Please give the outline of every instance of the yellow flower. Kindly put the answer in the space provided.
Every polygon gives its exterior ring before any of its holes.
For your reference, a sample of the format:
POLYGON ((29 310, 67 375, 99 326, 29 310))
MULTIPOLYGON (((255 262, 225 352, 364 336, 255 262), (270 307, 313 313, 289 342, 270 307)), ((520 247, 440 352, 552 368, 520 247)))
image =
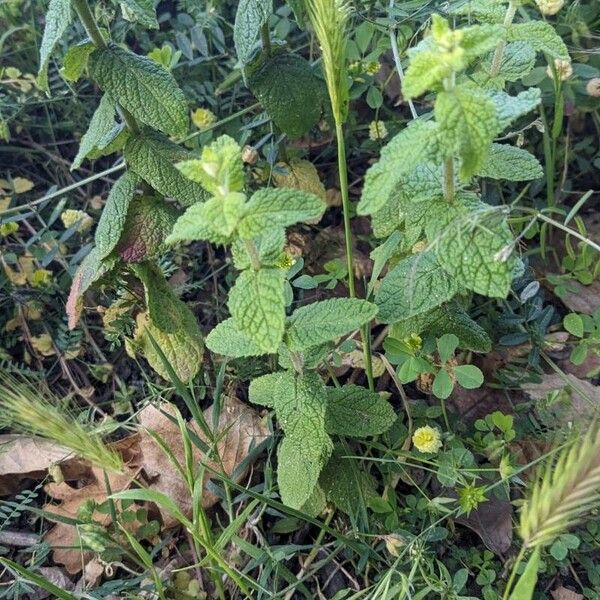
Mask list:
POLYGON ((366 73, 370 74, 368 75, 373 75, 377 74, 380 70, 381 66, 379 62, 375 61, 371 61, 366 64, 365 69, 366 73))
POLYGON ((554 68, 550 65, 548 65, 546 72, 548 76, 552 79, 554 79, 555 71, 560 81, 564 81, 568 79, 573 73, 571 62, 567 60, 559 59, 554 59, 554 68))
POLYGON ((31 276, 31 285, 34 287, 45 287, 51 283, 53 274, 52 271, 45 269, 36 269, 31 276))
POLYGON ((14 222, 8 222, 0 224, 0 237, 6 237, 11 234, 16 232, 19 228, 18 223, 14 222))
POLYGON ((387 137, 388 133, 387 129, 383 121, 372 121, 369 126, 369 138, 373 141, 381 140, 387 137))
POLYGON ((203 108, 199 108, 192 112, 191 117, 193 123, 198 129, 202 129, 209 126, 217 121, 217 117, 213 112, 208 109, 203 108))
POLYGON ((77 229, 78 231, 83 232, 89 230, 93 224, 93 218, 85 212, 80 210, 70 209, 66 209, 61 213, 60 217, 65 229, 68 229, 79 221, 77 229))
POLYGON ((412 439, 414 447, 419 451, 423 453, 437 453, 442 446, 440 431, 436 428, 433 428, 429 426, 424 426, 415 430, 412 439))
POLYGON ((539 9, 542 14, 548 16, 555 15, 564 5, 564 0, 535 0, 537 5, 539 9))

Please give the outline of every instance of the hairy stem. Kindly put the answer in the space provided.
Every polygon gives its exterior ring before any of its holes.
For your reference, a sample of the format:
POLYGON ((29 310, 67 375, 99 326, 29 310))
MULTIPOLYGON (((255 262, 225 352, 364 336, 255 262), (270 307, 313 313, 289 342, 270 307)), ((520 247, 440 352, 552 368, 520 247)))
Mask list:
POLYGON ((260 256, 259 255, 258 250, 254 242, 250 240, 244 240, 245 247, 249 255, 251 263, 252 268, 257 271, 260 270, 261 266, 260 256))
POLYGON ((454 159, 451 157, 444 159, 443 168, 443 191, 444 199, 450 202, 454 200, 455 191, 454 170, 454 159))
MULTIPOLYGON (((496 46, 492 62, 490 73, 491 77, 496 77, 499 73, 504 52, 506 45, 506 40, 501 40, 496 46)), ((504 25, 507 27, 511 25, 516 13, 517 7, 516 3, 511 1, 505 14, 504 25)))
POLYGON ((261 35, 261 41, 263 49, 266 55, 269 56, 271 55, 271 47, 270 34, 269 30, 268 23, 264 23, 261 27, 260 33, 261 35))

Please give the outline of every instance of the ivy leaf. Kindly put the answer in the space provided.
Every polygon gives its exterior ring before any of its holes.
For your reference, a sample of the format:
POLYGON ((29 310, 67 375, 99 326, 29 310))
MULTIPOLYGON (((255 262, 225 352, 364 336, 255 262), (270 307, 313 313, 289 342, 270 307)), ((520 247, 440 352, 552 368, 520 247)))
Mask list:
POLYGON ((80 167, 84 159, 94 147, 95 147, 110 133, 114 126, 115 109, 114 102, 108 94, 104 94, 101 99, 99 104, 90 121, 88 129, 81 139, 78 152, 71 166, 71 171, 80 167))
POLYGON ((495 107, 495 111, 497 116, 498 124, 495 134, 504 130, 518 118, 530 112, 540 104, 541 100, 541 91, 537 88, 530 88, 520 93, 516 96, 511 96, 504 92, 495 92, 490 95, 491 99, 495 107))
POLYGON ((87 40, 68 48, 63 60, 63 66, 60 71, 61 76, 66 80, 70 82, 74 82, 78 81, 87 66, 89 57, 95 49, 94 45, 91 41, 87 40))
POLYGON ((104 91, 109 93, 114 100, 141 122, 170 135, 177 136, 183 135, 187 132, 188 122, 187 102, 175 79, 169 71, 148 57, 138 55, 111 43, 107 48, 96 49, 89 58, 90 75, 104 91))
POLYGON ((339 388, 327 387, 326 428, 328 433, 333 434, 361 438, 380 434, 388 430, 393 424, 396 419, 396 415, 391 405, 379 394, 357 385, 346 385, 339 388))
POLYGON ((265 268, 258 270, 245 270, 239 276, 229 295, 228 307, 238 329, 255 343, 266 353, 275 353, 281 343, 284 331, 285 313, 284 283, 286 271, 282 269, 265 268))
POLYGON ((454 368, 454 374, 458 382, 463 388, 470 389, 475 389, 481 387, 484 381, 484 376, 480 369, 474 365, 459 365, 454 368))
POLYGON ((286 335, 286 343, 291 350, 298 351, 319 345, 347 334, 357 329, 374 318, 377 313, 377 306, 365 300, 350 298, 335 298, 312 303, 297 309, 287 320, 286 335))
POLYGON ((229 318, 221 322, 211 331, 206 339, 206 346, 214 353, 233 358, 239 358, 251 356, 259 356, 264 354, 263 350, 246 335, 238 330, 233 319, 229 318))
POLYGON ((309 63, 298 54, 275 54, 253 71, 248 80, 250 89, 278 128, 292 138, 297 138, 307 133, 320 120, 323 110, 325 95, 324 84, 314 73, 309 63))
POLYGON ((437 222, 432 222, 427 228, 427 236, 443 269, 464 286, 480 294, 503 299, 507 296, 513 276, 513 261, 504 257, 507 248, 512 242, 512 236, 503 212, 480 202, 479 206, 468 209, 457 215, 451 212, 439 215, 437 222))
MULTIPOLYGON (((531 44, 525 41, 520 41, 507 44, 503 53, 498 76, 506 81, 516 82, 531 72, 535 64, 535 50, 531 44)), ((488 74, 490 73, 492 61, 492 54, 484 63, 483 67, 488 74)))
POLYGON ((538 52, 552 56, 554 58, 559 58, 564 60, 568 60, 569 56, 567 48, 564 42, 550 23, 538 20, 529 22, 513 24, 508 28, 507 35, 507 40, 510 42, 523 41, 529 44, 538 52))
POLYGON ((72 21, 71 0, 50 0, 45 19, 45 26, 40 49, 40 64, 37 77, 37 83, 42 90, 49 92, 48 77, 48 66, 50 57, 55 47, 72 21))
POLYGON ((446 273, 432 252, 423 252, 403 260, 384 277, 375 297, 375 301, 379 308, 378 318, 381 322, 388 323, 409 318, 426 312, 451 299, 458 291, 458 281, 446 273))
POLYGON ((237 230, 239 235, 242 239, 251 239, 264 234, 275 227, 281 228, 303 221, 320 219, 326 207, 325 203, 312 193, 290 188, 264 188, 253 194, 245 209, 243 218, 239 222, 237 230))
POLYGON ((502 144, 492 143, 489 153, 484 162, 477 171, 476 175, 494 179, 513 181, 526 181, 538 179, 543 176, 543 169, 538 159, 527 151, 507 144, 502 144))
POLYGON ((183 206, 190 206, 205 198, 205 193, 201 186, 183 176, 175 167, 175 163, 189 158, 190 154, 186 150, 175 144, 158 132, 145 131, 129 138, 125 146, 124 154, 129 167, 156 190, 166 196, 175 197, 183 206))
POLYGON ((449 152, 461 157, 460 176, 466 182, 477 170, 485 158, 490 144, 494 137, 498 128, 498 124, 494 105, 487 95, 472 88, 465 88, 459 87, 451 92, 443 91, 438 95, 434 109, 436 120, 439 124, 440 136, 449 152))
POLYGON ((166 238, 176 222, 179 212, 175 206, 166 202, 161 198, 153 196, 142 196, 131 201, 123 230, 123 234, 116 247, 119 256, 127 263, 136 263, 155 256, 162 248, 166 238))
POLYGON ((272 0, 241 0, 238 5, 235 20, 233 38, 238 59, 241 65, 244 67, 251 57, 262 26, 267 22, 272 12, 272 0))
POLYGON ((366 173, 360 202, 357 207, 357 214, 362 215, 373 214, 382 208, 396 188, 404 175, 416 168, 418 164, 424 162, 431 154, 437 131, 437 124, 432 121, 416 120, 398 134, 383 148, 379 159, 366 173))
POLYGON ((124 19, 133 23, 137 23, 147 29, 158 29, 159 25, 156 17, 155 2, 154 0, 121 0, 120 5, 123 16, 124 19))
POLYGON ((95 236, 96 250, 100 258, 104 258, 110 254, 116 246, 120 239, 124 228, 130 204, 134 197, 138 183, 138 177, 133 172, 128 171, 116 181, 111 190, 108 197, 96 229, 95 236))

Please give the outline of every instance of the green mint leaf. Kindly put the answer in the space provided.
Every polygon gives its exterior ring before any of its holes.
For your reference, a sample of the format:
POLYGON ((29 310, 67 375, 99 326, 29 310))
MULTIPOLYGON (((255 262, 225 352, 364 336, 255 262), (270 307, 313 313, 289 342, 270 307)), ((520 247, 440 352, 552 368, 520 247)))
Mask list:
POLYGON ((90 121, 88 129, 81 139, 78 152, 71 166, 71 171, 80 167, 84 159, 94 147, 98 145, 112 130, 115 124, 114 118, 116 113, 114 102, 108 94, 104 94, 99 104, 90 121))
POLYGON ((239 222, 237 230, 240 237, 244 239, 252 239, 264 234, 275 227, 279 228, 289 226, 299 222, 320 219, 326 207, 325 203, 312 193, 290 188, 264 188, 253 194, 246 206, 243 218, 239 222))
POLYGON ((88 152, 87 157, 88 159, 92 160, 115 153, 123 149, 131 133, 124 123, 115 123, 110 131, 99 141, 97 145, 88 152))
POLYGON ((386 324, 402 319, 406 319, 426 312, 451 299, 459 291, 457 279, 449 276, 441 266, 432 252, 423 252, 403 260, 384 277, 375 297, 375 301, 379 308, 378 319, 386 324))
POLYGON ((398 186, 403 176, 416 168, 418 164, 424 162, 432 152, 435 142, 437 126, 433 121, 424 121, 418 120, 413 122, 393 138, 382 150, 378 162, 369 168, 365 176, 364 184, 360 202, 357 207, 357 214, 362 215, 373 214, 381 209, 398 186))
POLYGON ((278 372, 265 375, 252 380, 249 386, 248 396, 251 403, 271 408, 275 407, 281 390, 284 390, 284 386, 291 383, 288 372, 278 372))
POLYGON ((369 292, 372 292, 375 283, 379 277, 385 266, 393 255, 396 253, 402 239, 402 234, 398 231, 394 231, 385 241, 385 242, 370 252, 370 257, 373 261, 373 265, 371 277, 368 286, 369 292))
POLYGON ((434 41, 430 37, 423 40, 414 48, 408 51, 410 61, 402 86, 402 94, 407 100, 421 95, 429 90, 436 89, 446 77, 452 74, 453 70, 461 71, 466 65, 462 56, 457 55, 454 61, 441 60, 440 53, 434 41))
POLYGON ((285 310, 284 285, 286 271, 282 269, 264 268, 257 271, 253 270, 242 271, 229 295, 228 306, 237 328, 254 342, 266 353, 276 353, 283 337, 285 318, 285 310))
POLYGON ((462 285, 482 295, 503 298, 507 296, 513 276, 513 260, 505 254, 513 240, 503 212, 480 202, 478 206, 465 210, 457 215, 451 211, 438 215, 438 219, 427 227, 427 237, 442 267, 462 285))
POLYGON ((339 388, 327 387, 326 427, 328 434, 339 435, 361 438, 380 434, 388 430, 394 423, 396 415, 391 405, 379 394, 357 385, 346 385, 339 388))
POLYGON ((537 158, 525 150, 511 145, 493 143, 485 160, 476 173, 478 176, 501 180, 516 181, 526 181, 538 179, 542 177, 544 173, 541 165, 537 158))
POLYGON ((522 116, 530 112, 540 104, 541 100, 541 91, 537 88, 530 88, 520 93, 516 96, 511 96, 504 92, 493 92, 490 97, 494 105, 498 122, 496 133, 503 131, 517 119, 522 116))
POLYGON ((245 194, 237 192, 231 192, 224 196, 211 198, 201 204, 195 212, 198 221, 198 225, 208 228, 216 233, 219 238, 228 239, 233 233, 244 211, 246 200, 245 194))
POLYGON ((448 14, 454 16, 465 16, 475 20, 495 24, 500 24, 503 22, 506 10, 504 0, 469 0, 462 3, 449 5, 448 14))
POLYGON ((238 5, 234 26, 234 43, 238 59, 241 65, 245 66, 249 61, 252 56, 255 45, 259 36, 261 27, 267 22, 272 12, 272 0, 241 0, 238 5))
POLYGON ((158 29, 159 25, 157 20, 155 6, 156 2, 153 0, 121 0, 120 5, 123 16, 124 19, 133 23, 138 23, 143 27, 149 29, 158 29))
POLYGON ((464 388, 469 389, 475 389, 483 386, 484 378, 483 374, 479 368, 473 365, 459 365, 454 368, 454 374, 458 383, 464 388))
POLYGON ((365 300, 350 298, 338 298, 315 302, 299 308, 288 318, 286 326, 286 343, 291 350, 296 351, 302 350, 325 343, 347 334, 357 329, 374 318, 377 313, 377 306, 365 300))
POLYGON ((452 392, 454 387, 454 383, 450 376, 444 368, 441 368, 436 375, 432 387, 432 393, 438 398, 443 400, 448 398, 452 392))
POLYGON ((127 263, 138 263, 154 256, 161 251, 168 235, 176 222, 179 212, 175 206, 166 202, 161 198, 150 196, 142 196, 131 200, 122 235, 116 247, 117 254, 127 263))
POLYGON ((455 335, 451 333, 447 333, 438 338, 437 343, 437 347, 440 360, 442 364, 446 363, 450 358, 454 356, 454 352, 459 345, 459 338, 455 335))
MULTIPOLYGON (((284 228, 273 228, 273 229, 258 237, 253 240, 258 256, 261 265, 269 267, 277 266, 279 262, 286 243, 286 238, 284 228)), ((252 266, 251 258, 243 240, 235 240, 232 245, 231 249, 234 265, 239 270, 245 270, 252 266)))
POLYGON ((571 334, 577 337, 582 338, 584 335, 584 324, 581 315, 574 313, 570 313, 563 318, 563 324, 566 330, 571 334))
POLYGON ((436 119, 438 123, 441 137, 449 155, 458 155, 461 159, 460 174, 462 180, 466 181, 474 174, 485 159, 490 145, 498 128, 498 123, 494 106, 491 100, 483 93, 469 87, 459 87, 451 92, 441 92, 436 101, 434 110, 436 119))
POLYGON ((486 24, 482 25, 476 25, 461 29, 462 38, 460 42, 461 47, 465 52, 465 56, 470 64, 473 60, 478 60, 488 52, 496 47, 498 43, 503 39, 504 33, 504 28, 497 25, 486 24))
POLYGON ((243 190, 244 184, 244 171, 240 147, 235 140, 227 135, 223 135, 209 145, 202 149, 201 158, 183 161, 176 165, 184 176, 199 184, 212 195, 219 196, 225 195, 230 192, 239 192, 243 190))
POLYGON ((250 89, 278 128, 292 138, 297 138, 309 132, 311 128, 317 124, 321 117, 326 96, 323 82, 317 78, 308 62, 298 54, 275 54, 253 71, 248 80, 250 89))
POLYGON ((72 21, 71 0, 50 0, 46 14, 44 31, 40 48, 40 64, 37 77, 37 83, 42 90, 49 92, 48 77, 48 66, 50 57, 55 47, 72 21))
POLYGON ((119 178, 112 187, 102 212, 95 234, 96 251, 101 259, 109 255, 117 245, 123 232, 130 204, 135 196, 136 188, 138 184, 138 177, 133 173, 128 171, 119 178))
POLYGON ((567 48, 561 37, 557 34, 554 28, 550 23, 543 21, 528 21, 530 22, 513 24, 507 29, 507 38, 508 42, 524 41, 528 43, 538 52, 552 56, 554 58, 559 58, 564 60, 568 60, 569 56, 567 48))
MULTIPOLYGON (((536 52, 532 45, 524 41, 508 43, 503 53, 499 71, 497 76, 506 81, 515 82, 530 73, 535 65, 536 52)), ((482 65, 484 69, 489 75, 491 68, 493 54, 492 52, 482 65)))
POLYGON ((216 244, 227 244, 231 242, 230 238, 217 232, 206 219, 206 212, 205 203, 196 203, 188 208, 183 215, 179 217, 165 243, 169 245, 184 241, 182 242, 201 240, 206 240, 216 244))
POLYGON ((239 358, 251 356, 260 356, 265 352, 246 335, 240 332, 236 326, 233 319, 229 318, 217 325, 209 334, 206 339, 206 344, 211 352, 233 358, 239 358))
POLYGON ((314 346, 300 352, 292 351, 282 344, 279 349, 278 362, 279 366, 285 369, 294 369, 296 364, 300 363, 305 370, 316 369, 326 359, 328 354, 334 349, 333 343, 329 342, 314 346))
POLYGON ((105 48, 94 51, 89 58, 89 68, 91 76, 105 92, 109 93, 114 100, 141 122, 170 135, 176 136, 185 135, 188 127, 188 112, 186 99, 171 73, 148 57, 138 55, 112 44, 105 48))
POLYGON ((201 186, 186 178, 175 168, 174 164, 189 157, 189 153, 183 148, 172 142, 158 132, 145 131, 137 135, 131 136, 126 143, 124 154, 129 167, 156 190, 166 196, 173 197, 185 206, 190 206, 205 198, 205 193, 201 186))
POLYGON ((94 45, 91 41, 87 40, 69 48, 66 53, 63 60, 63 66, 60 70, 61 77, 70 82, 74 82, 78 81, 87 66, 89 57, 95 49, 94 45))

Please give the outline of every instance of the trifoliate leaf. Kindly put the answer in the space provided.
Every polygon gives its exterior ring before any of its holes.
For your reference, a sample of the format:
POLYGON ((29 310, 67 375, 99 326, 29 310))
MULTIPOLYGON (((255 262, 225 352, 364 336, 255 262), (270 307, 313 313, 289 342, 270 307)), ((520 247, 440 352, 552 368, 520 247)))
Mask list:
POLYGON ((89 68, 91 76, 105 92, 109 93, 114 100, 141 122, 170 135, 177 136, 186 134, 188 126, 188 113, 186 99, 171 73, 148 57, 138 55, 111 43, 108 47, 95 50, 89 58, 89 68))
POLYGON ((464 286, 482 295, 503 298, 507 296, 513 276, 513 260, 504 255, 512 242, 512 236, 502 210, 480 203, 477 207, 465 210, 458 214, 451 212, 438 215, 438 219, 426 228, 427 236, 443 269, 464 286))
POLYGON ((87 40, 69 48, 64 57, 63 62, 63 66, 60 70, 61 77, 70 82, 74 82, 78 81, 87 65, 90 54, 95 50, 95 46, 91 41, 87 40))
POLYGON ((407 318, 426 312, 438 306, 451 299, 458 291, 458 281, 446 273, 432 252, 423 252, 403 260, 385 276, 375 297, 375 301, 379 308, 378 319, 383 322, 388 323, 407 318))
POLYGON ((137 23, 147 29, 158 29, 159 25, 156 17, 155 0, 121 0, 120 3, 122 13, 124 19, 133 23, 137 23))
POLYGON ((150 196, 142 196, 132 200, 130 204, 122 235, 116 247, 119 256, 127 263, 137 263, 155 256, 162 248, 166 238, 172 229, 180 212, 175 206, 166 202, 161 198, 150 196))
POLYGON ((133 173, 128 171, 117 180, 112 188, 102 212, 95 234, 96 250, 101 259, 108 256, 116 246, 120 239, 124 228, 130 203, 133 200, 138 182, 138 177, 133 173))
POLYGON ((233 358, 238 358, 250 356, 260 356, 265 352, 247 336, 238 330, 233 319, 229 318, 217 325, 209 334, 206 339, 206 345, 212 352, 233 358))
POLYGON ((48 66, 50 57, 55 47, 71 23, 72 19, 71 0, 50 0, 46 14, 44 31, 40 48, 40 64, 38 72, 37 81, 40 88, 47 92, 49 91, 48 80, 48 66))
POLYGON ((468 180, 476 171, 485 159, 490 145, 498 128, 498 123, 494 106, 488 96, 470 87, 459 87, 451 92, 441 92, 436 100, 434 112, 439 127, 441 139, 450 154, 458 155, 461 159, 460 175, 463 180, 468 180))
POLYGON ((350 298, 337 298, 315 302, 299 308, 288 318, 286 326, 286 343, 291 350, 298 351, 322 344, 347 334, 357 329, 374 318, 377 313, 377 306, 365 300, 350 298))
POLYGON ((516 96, 511 96, 504 92, 493 92, 490 96, 495 107, 498 123, 496 133, 503 131, 518 118, 530 112, 540 104, 541 100, 541 91, 537 88, 530 88, 520 93, 516 96))
POLYGON ((286 227, 304 221, 319 219, 322 215, 326 207, 325 203, 314 194, 289 188, 263 188, 253 194, 246 206, 244 215, 238 225, 238 235, 244 239, 251 239, 262 235, 274 227, 286 227))
POLYGON ((203 148, 200 159, 192 159, 181 162, 176 165, 183 175, 193 181, 202 185, 204 189, 213 195, 218 196, 224 195, 230 192, 241 192, 244 186, 244 173, 240 147, 235 140, 227 135, 223 135, 209 145, 203 148))
POLYGON ((261 27, 267 22, 272 12, 272 0, 241 0, 238 5, 235 20, 233 37, 238 60, 243 67, 252 57, 255 44, 259 36, 261 27))
POLYGON ((115 107, 114 102, 108 94, 104 94, 99 104, 90 121, 88 129, 81 139, 78 152, 71 166, 71 170, 79 168, 84 159, 94 147, 96 147, 112 130, 115 124, 115 107))
POLYGON ((390 328, 390 336, 399 340, 403 340, 414 334, 430 333, 438 336, 449 333, 456 335, 459 339, 459 347, 476 352, 489 352, 491 348, 491 341, 486 331, 470 318, 468 314, 455 302, 450 302, 421 315, 396 322, 390 328))
POLYGON ((534 20, 529 22, 513 24, 507 29, 507 38, 508 42, 524 41, 528 43, 538 52, 552 56, 554 58, 559 58, 564 60, 568 60, 569 56, 567 48, 564 42, 550 23, 544 21, 534 20))
POLYGON ((250 75, 248 82, 250 89, 278 128, 292 138, 297 138, 307 133, 320 120, 323 110, 325 96, 324 83, 316 77, 309 63, 299 55, 285 53, 274 55, 268 59, 250 75))
MULTIPOLYGON (((533 68, 535 64, 535 49, 527 42, 514 42, 506 45, 502 57, 499 70, 497 76, 507 81, 517 81, 529 73, 533 68)), ((483 67, 488 74, 490 73, 493 54, 490 54, 489 58, 484 62, 483 67)))
POLYGON ((381 151, 380 159, 366 173, 360 202, 357 207, 357 213, 361 215, 372 214, 382 209, 392 193, 393 193, 404 175, 412 171, 420 163, 424 162, 432 152, 436 136, 437 124, 432 121, 424 121, 418 120, 413 122, 392 139, 381 151))
POLYGON ((301 190, 313 194, 325 202, 326 198, 326 191, 315 166, 310 161, 296 158, 292 158, 288 163, 278 163, 273 170, 273 180, 276 186, 282 188, 292 188, 301 190))
POLYGON ((155 346, 152 342, 152 338, 163 353, 168 363, 181 381, 187 383, 197 375, 202 363, 204 348, 203 339, 196 320, 193 314, 186 304, 174 297, 165 300, 173 303, 173 312, 176 316, 177 324, 174 332, 165 332, 151 321, 147 313, 139 313, 136 319, 137 327, 131 346, 135 351, 141 352, 152 368, 165 379, 170 380, 169 372, 155 346))
POLYGON ((285 309, 284 284, 286 272, 284 269, 264 268, 256 271, 251 269, 242 272, 239 276, 229 295, 228 306, 237 328, 254 342, 266 353, 275 353, 283 338, 285 318, 285 309))
POLYGON ((345 385, 339 388, 327 387, 326 427, 328 434, 360 438, 383 433, 391 427, 396 419, 396 415, 391 405, 379 394, 357 385, 345 385))
MULTIPOLYGON (((263 266, 272 267, 281 266, 282 254, 286 241, 285 232, 283 228, 274 228, 274 229, 252 240, 255 249, 260 263, 263 266)), ((231 246, 231 250, 234 266, 239 270, 244 270, 252 267, 252 258, 249 253, 244 240, 235 240, 231 246)))
POLYGON ((494 179, 513 181, 527 181, 537 179, 543 177, 543 169, 537 158, 525 150, 517 147, 506 144, 497 144, 495 143, 491 145, 490 151, 485 161, 478 170, 476 175, 494 179))
POLYGON ((157 132, 146 131, 137 135, 131 136, 126 143, 124 154, 129 167, 156 190, 166 196, 173 197, 185 206, 190 206, 204 199, 206 195, 201 186, 185 177, 175 168, 174 164, 189 157, 190 153, 157 132))

